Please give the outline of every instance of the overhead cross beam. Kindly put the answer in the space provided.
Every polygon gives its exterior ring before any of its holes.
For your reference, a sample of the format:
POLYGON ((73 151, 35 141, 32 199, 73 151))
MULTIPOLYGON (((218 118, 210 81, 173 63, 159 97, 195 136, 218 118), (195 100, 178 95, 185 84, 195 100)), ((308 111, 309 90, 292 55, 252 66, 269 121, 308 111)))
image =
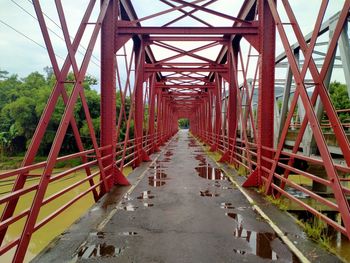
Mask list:
POLYGON ((129 34, 136 35, 182 35, 258 35, 258 28, 255 24, 248 26, 224 27, 212 27, 214 28, 208 27, 138 27, 134 26, 129 23, 121 22, 117 22, 117 28, 116 35, 131 35, 129 34))

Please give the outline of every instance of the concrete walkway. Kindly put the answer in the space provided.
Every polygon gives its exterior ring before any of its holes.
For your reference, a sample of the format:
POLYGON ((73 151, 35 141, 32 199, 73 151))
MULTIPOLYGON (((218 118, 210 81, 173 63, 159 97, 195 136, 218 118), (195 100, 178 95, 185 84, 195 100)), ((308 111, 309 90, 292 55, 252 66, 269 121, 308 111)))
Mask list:
MULTIPOLYGON (((104 216, 103 220, 98 223, 95 228, 84 236, 85 241, 81 242, 76 239, 49 249, 38 257, 34 262, 211 262, 299 262, 268 224, 254 210, 240 191, 233 186, 212 161, 205 156, 203 150, 190 135, 187 131, 181 130, 163 150, 159 158, 142 169, 134 183, 118 204, 104 216), (57 257, 57 250, 61 250, 61 256, 57 257)), ((75 226, 74 238, 81 232, 85 231, 75 226)))

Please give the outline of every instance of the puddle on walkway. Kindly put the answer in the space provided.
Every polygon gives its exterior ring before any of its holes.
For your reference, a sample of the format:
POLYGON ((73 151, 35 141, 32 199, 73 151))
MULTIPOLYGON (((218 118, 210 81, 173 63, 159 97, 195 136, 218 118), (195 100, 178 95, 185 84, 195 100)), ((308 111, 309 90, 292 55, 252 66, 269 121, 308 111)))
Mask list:
POLYGON ((166 157, 161 160, 158 161, 160 162, 169 162, 172 160, 168 157, 166 157))
POLYGON ((103 239, 105 236, 105 232, 100 231, 98 232, 94 232, 90 233, 91 236, 95 236, 100 239, 103 239))
POLYGON ((77 257, 81 259, 97 258, 106 257, 115 257, 120 254, 121 254, 124 249, 125 248, 119 248, 112 245, 109 245, 105 243, 101 243, 103 244, 98 244, 86 246, 81 247, 77 254, 77 257))
POLYGON ((126 193, 123 197, 123 199, 122 197, 123 202, 128 201, 134 200, 133 199, 130 195, 130 193, 126 193))
POLYGON ((158 170, 154 173, 151 174, 153 175, 148 177, 150 181, 151 180, 163 180, 167 178, 167 174, 165 173, 161 170, 158 170))
POLYGON ((139 234, 136 232, 123 232, 118 235, 125 236, 135 236, 139 234))
POLYGON ((266 259, 277 260, 280 258, 279 257, 275 251, 271 248, 271 243, 276 237, 276 235, 272 233, 263 233, 251 232, 247 231, 247 233, 240 236, 239 237, 241 238, 245 238, 247 242, 248 242, 250 246, 252 251, 250 253, 249 251, 233 249, 235 253, 244 255, 245 254, 251 254, 251 253, 257 256, 266 259))
POLYGON ((168 167, 165 166, 160 164, 159 161, 156 161, 156 164, 151 166, 150 165, 150 169, 158 170, 162 170, 168 167))
POLYGON ((224 202, 220 204, 220 208, 225 209, 234 209, 235 207, 231 204, 233 203, 224 202))
POLYGON ((167 174, 163 172, 165 171, 161 169, 157 170, 151 173, 152 175, 148 177, 149 181, 149 185, 153 187, 158 187, 162 186, 166 184, 167 176, 167 174))
POLYGON ((193 152, 199 155, 199 154, 202 155, 204 154, 204 151, 201 149, 197 149, 199 150, 194 150, 193 152))
POLYGON ((154 197, 154 195, 151 195, 151 191, 143 191, 140 196, 139 196, 136 198, 140 200, 149 199, 153 199, 154 197))
POLYGON ((195 168, 199 176, 206 179, 211 180, 217 181, 222 180, 227 180, 227 178, 224 174, 221 169, 217 168, 214 168, 209 165, 205 166, 200 166, 195 168))
POLYGON ((221 184, 217 181, 215 181, 215 182, 212 186, 220 188, 221 186, 221 184))
POLYGON ((216 187, 221 189, 222 190, 232 190, 233 188, 234 187, 227 186, 223 186, 217 181, 216 180, 214 184, 207 184, 210 186, 216 187))
POLYGON ((191 147, 198 147, 197 143, 195 142, 197 141, 192 138, 189 138, 188 143, 189 141, 188 146, 191 147))
POLYGON ((212 193, 208 190, 204 190, 206 191, 200 191, 200 196, 205 197, 217 197, 220 195, 217 193, 212 193))
POLYGON ((199 161, 200 162, 199 165, 202 166, 206 165, 207 163, 207 161, 204 155, 200 154, 196 154, 198 155, 195 155, 195 159, 199 161))
MULTIPOLYGON (((244 229, 244 219, 242 215, 232 212, 228 212, 224 214, 229 217, 235 221, 237 225, 233 232, 233 237, 245 240, 249 244, 250 250, 245 250, 233 248, 233 252, 239 254, 243 255, 252 254, 265 259, 269 259, 273 261, 280 259, 282 259, 286 262, 292 262, 294 263, 299 262, 292 253, 288 254, 279 255, 274 249, 274 247, 279 246, 285 246, 285 244, 280 240, 276 233, 272 232, 260 232, 244 229)), ((222 203, 220 208, 230 209, 231 205, 230 203, 222 203)), ((283 249, 279 249, 279 251, 286 251, 283 249)))
POLYGON ((168 157, 173 156, 173 152, 169 150, 164 154, 167 158, 168 157))
POLYGON ((128 211, 135 211, 138 207, 135 206, 131 204, 127 204, 126 206, 122 207, 123 210, 128 211))
POLYGON ((161 181, 149 180, 149 185, 153 187, 160 187, 165 185, 166 183, 165 181, 161 181))

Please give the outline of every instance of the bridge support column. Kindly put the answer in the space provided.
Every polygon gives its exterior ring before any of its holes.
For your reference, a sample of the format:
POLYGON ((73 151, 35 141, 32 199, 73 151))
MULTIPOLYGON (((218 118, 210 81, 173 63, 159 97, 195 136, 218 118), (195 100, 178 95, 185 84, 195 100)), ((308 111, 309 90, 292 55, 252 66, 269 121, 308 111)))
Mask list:
POLYGON ((115 162, 116 144, 118 139, 116 137, 116 79, 115 66, 116 62, 115 53, 115 27, 117 14, 118 10, 117 5, 117 1, 111 1, 107 10, 105 18, 103 21, 101 29, 101 146, 112 146, 112 147, 102 151, 102 156, 110 156, 103 161, 103 167, 111 167, 105 170, 106 175, 113 174, 113 177, 108 182, 109 190, 114 183, 125 185, 128 185, 129 183, 119 169, 116 167, 115 162))
POLYGON ((150 143, 152 144, 151 153, 159 151, 156 140, 155 125, 155 109, 156 89, 155 85, 156 81, 156 76, 157 75, 153 74, 150 78, 149 91, 150 100, 149 107, 149 116, 148 131, 149 137, 152 142, 150 143))
POLYGON ((138 166, 141 162, 146 161, 150 161, 149 157, 143 148, 143 126, 144 114, 143 95, 144 73, 145 53, 144 44, 142 40, 141 43, 135 43, 135 71, 135 102, 134 125, 134 132, 136 148, 135 148, 137 156, 135 162, 135 166, 138 166))
POLYGON ((268 175, 263 169, 263 167, 269 169, 271 165, 269 162, 263 160, 263 157, 271 160, 273 156, 271 151, 264 149, 264 147, 273 148, 274 138, 274 98, 275 100, 274 89, 275 61, 275 39, 276 33, 275 24, 268 2, 264 0, 259 0, 259 33, 260 31, 259 40, 260 48, 259 83, 258 106, 258 123, 257 146, 257 171, 254 171, 248 178, 244 185, 245 186, 260 186, 262 183, 261 177, 267 177, 268 175))
POLYGON ((222 78, 216 72, 215 76, 215 80, 216 84, 215 88, 216 88, 214 93, 215 95, 215 119, 214 126, 213 128, 215 133, 214 136, 214 142, 210 150, 212 151, 216 151, 218 148, 220 137, 222 121, 221 120, 222 115, 221 102, 221 84, 222 78))
POLYGON ((229 69, 228 77, 229 83, 229 94, 227 111, 228 127, 228 142, 229 144, 228 149, 221 158, 218 162, 231 162, 234 157, 234 151, 236 142, 237 124, 237 116, 238 118, 237 109, 238 108, 237 101, 238 86, 237 75, 237 68, 238 54, 238 50, 233 50, 232 42, 230 41, 227 52, 229 69))

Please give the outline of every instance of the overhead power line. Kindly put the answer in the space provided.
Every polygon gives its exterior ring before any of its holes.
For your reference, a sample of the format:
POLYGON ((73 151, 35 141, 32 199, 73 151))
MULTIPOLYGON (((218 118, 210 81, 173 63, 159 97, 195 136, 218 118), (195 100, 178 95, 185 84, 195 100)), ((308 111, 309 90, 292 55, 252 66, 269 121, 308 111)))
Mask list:
MULTIPOLYGON (((46 50, 48 49, 43 45, 30 37, 22 32, 18 30, 4 21, 0 19, 0 23, 1 23, 17 33, 26 38, 37 45, 38 46, 46 50)), ((63 60, 65 59, 62 56, 55 54, 57 57, 63 60)))
MULTIPOLYGON (((44 12, 42 12, 44 16, 48 19, 56 26, 61 30, 62 30, 61 26, 53 19, 48 15, 44 12)), ((94 55, 92 55, 93 58, 99 62, 102 62, 94 55)), ((82 45, 82 44, 78 45, 86 51, 88 49, 82 45)), ((29 3, 33 5, 32 1, 31 0, 27 0, 29 3)), ((85 54, 80 51, 77 51, 81 54, 83 55, 85 54)), ((72 39, 74 38, 70 35, 68 36, 72 39)), ((59 38, 63 40, 64 42, 65 40, 61 37, 59 38)), ((92 61, 95 65, 100 66, 96 64, 92 61)), ((16 1, 12 0, 10 1, 14 2, 16 1)), ((35 16, 34 18, 37 20, 37 19, 35 16)))
MULTIPOLYGON (((34 20, 38 21, 37 17, 32 14, 24 7, 16 1, 14 0, 9 0, 24 12, 34 19, 34 20)), ((57 37, 64 42, 65 42, 65 39, 49 27, 47 27, 49 31, 57 37)), ((61 27, 51 18, 46 14, 43 11, 43 13, 45 16, 46 17, 59 28, 61 29, 61 27)), ((98 67, 100 68, 100 65, 94 61, 92 59, 91 62, 92 63, 98 67)), ((93 55, 92 57, 99 62, 101 62, 100 61, 97 57, 93 55)), ((84 55, 82 56, 86 55, 81 51, 77 50, 79 54, 84 55)), ((80 44, 79 46, 85 50, 87 49, 82 45, 80 44)), ((15 31, 22 34, 21 35, 25 34, 23 33, 18 31, 20 30, 17 30, 15 31)), ((32 1, 28 0, 28 2, 32 4, 32 1)), ((60 57, 61 59, 65 60, 61 55, 60 57)), ((41 46, 43 47, 44 46, 40 44, 40 46, 41 46)), ((72 38, 71 35, 70 37, 72 38)), ((46 47, 45 48, 46 50, 46 47)))

